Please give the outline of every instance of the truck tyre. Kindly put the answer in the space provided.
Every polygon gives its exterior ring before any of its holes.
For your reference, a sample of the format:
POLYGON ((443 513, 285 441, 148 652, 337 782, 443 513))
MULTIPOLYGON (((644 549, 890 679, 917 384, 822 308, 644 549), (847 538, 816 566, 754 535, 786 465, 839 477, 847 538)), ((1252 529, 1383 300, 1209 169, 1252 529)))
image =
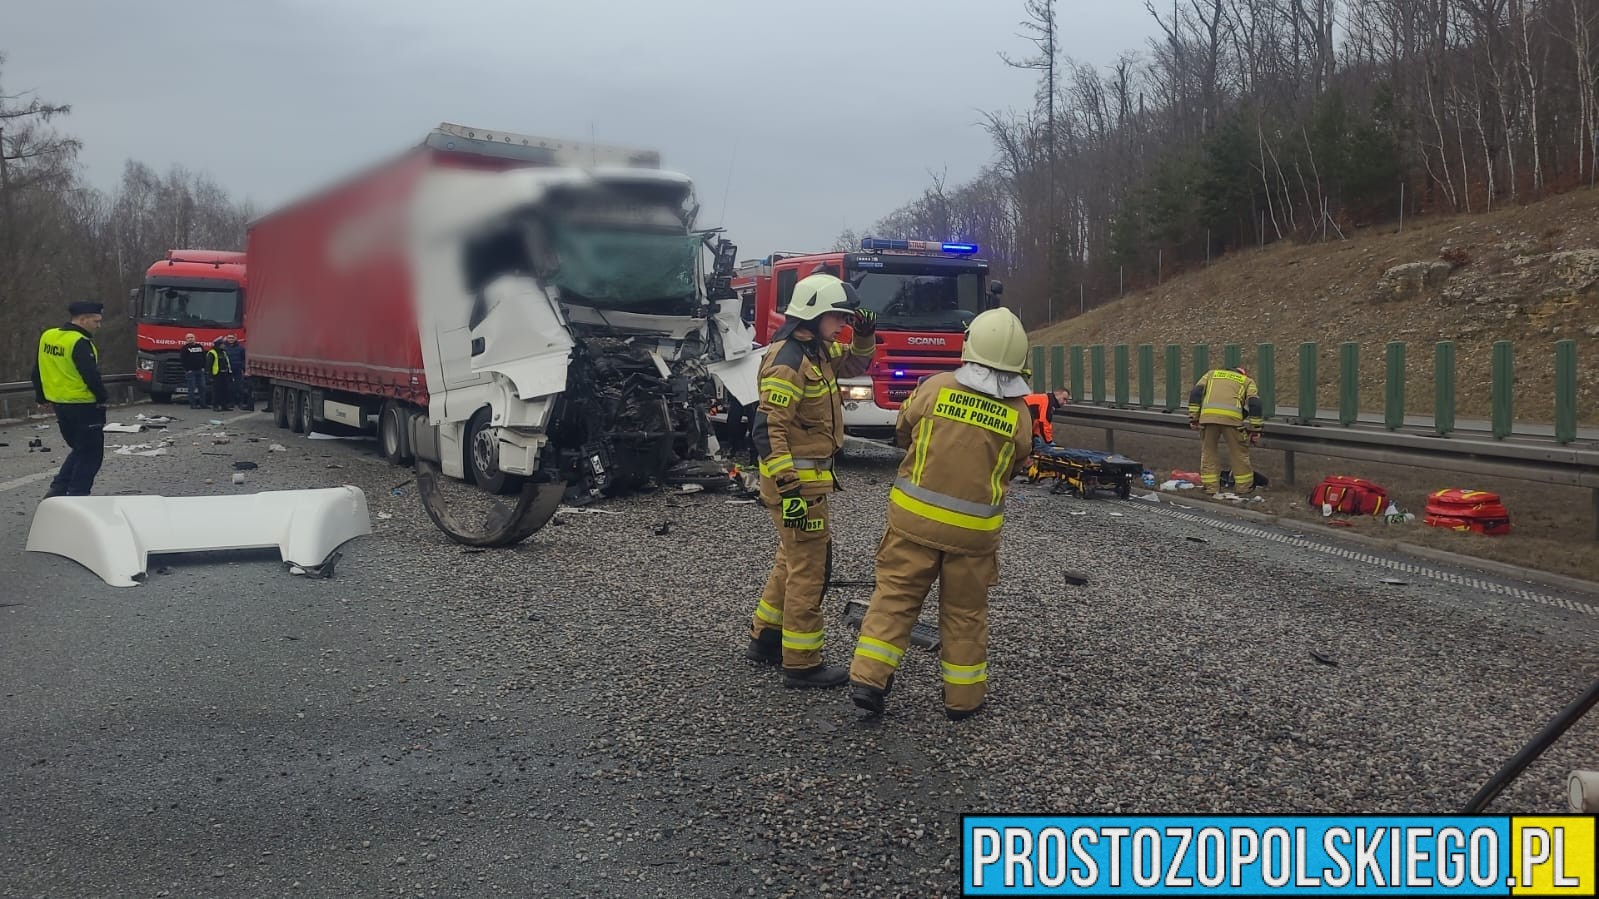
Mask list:
POLYGON ((281 386, 273 386, 271 402, 274 416, 274 425, 281 430, 290 428, 289 391, 281 386))
POLYGON ((290 432, 297 434, 303 434, 307 432, 303 417, 304 413, 304 405, 303 400, 305 393, 288 387, 285 392, 285 398, 290 432))
POLYGON ((310 391, 301 391, 298 397, 298 403, 300 426, 299 432, 310 436, 314 428, 314 419, 312 411, 312 395, 310 391))
POLYGON ((471 419, 468 426, 465 450, 465 467, 469 475, 479 488, 491 494, 502 495, 519 491, 525 478, 507 474, 499 470, 497 463, 497 454, 490 432, 490 410, 485 408, 479 410, 471 419))
POLYGON ((173 393, 168 391, 152 391, 150 395, 152 404, 170 404, 173 399, 173 393))
POLYGON ((380 411, 378 426, 380 448, 384 458, 397 465, 409 465, 413 460, 407 428, 408 411, 394 400, 387 400, 380 411))

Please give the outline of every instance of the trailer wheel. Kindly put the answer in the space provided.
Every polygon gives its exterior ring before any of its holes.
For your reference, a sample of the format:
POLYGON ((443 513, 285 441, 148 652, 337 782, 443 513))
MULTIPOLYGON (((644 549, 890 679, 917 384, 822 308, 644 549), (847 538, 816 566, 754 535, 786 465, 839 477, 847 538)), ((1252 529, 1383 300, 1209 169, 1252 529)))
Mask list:
POLYGON ((378 424, 380 446, 383 456, 393 464, 408 465, 413 458, 410 448, 406 425, 407 411, 392 399, 385 402, 380 412, 378 424))
POLYGON ((291 432, 298 434, 310 434, 309 393, 292 389, 287 391, 286 398, 290 407, 289 415, 291 432))
POLYGON ((497 462, 497 451, 490 426, 490 410, 485 408, 479 410, 470 420, 467 432, 465 468, 479 488, 491 494, 501 495, 515 492, 521 488, 524 478, 500 471, 497 462))
POLYGON ((288 429, 290 425, 290 411, 288 407, 288 390, 281 386, 273 386, 271 400, 274 417, 274 426, 280 429, 288 429))

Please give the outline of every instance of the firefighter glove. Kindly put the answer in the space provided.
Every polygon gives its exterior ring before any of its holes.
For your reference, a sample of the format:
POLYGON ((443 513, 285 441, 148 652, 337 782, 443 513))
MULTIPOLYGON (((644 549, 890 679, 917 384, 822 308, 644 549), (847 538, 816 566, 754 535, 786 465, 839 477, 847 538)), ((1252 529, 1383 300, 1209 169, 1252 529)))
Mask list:
POLYGON ((854 310, 854 330, 857 335, 864 336, 869 336, 875 333, 876 327, 876 313, 869 309, 861 308, 854 310))
POLYGON ((796 493, 792 495, 785 495, 781 497, 782 522, 785 528, 803 528, 808 516, 808 505, 806 500, 796 493))

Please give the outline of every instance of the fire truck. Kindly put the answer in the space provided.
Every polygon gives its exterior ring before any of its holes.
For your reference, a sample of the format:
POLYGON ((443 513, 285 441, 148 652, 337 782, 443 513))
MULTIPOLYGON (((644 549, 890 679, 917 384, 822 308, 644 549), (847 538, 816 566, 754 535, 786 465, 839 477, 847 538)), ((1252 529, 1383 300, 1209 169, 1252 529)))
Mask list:
POLYGON ((174 249, 147 269, 142 288, 132 290, 129 314, 135 321, 137 348, 136 384, 156 402, 170 402, 174 394, 187 393, 180 354, 186 333, 194 333, 198 341, 209 346, 214 339, 233 333, 244 343, 243 319, 246 284, 246 255, 242 252, 184 249, 174 249))
POLYGON ((752 324, 758 345, 765 346, 784 321, 783 312, 799 280, 818 271, 833 274, 854 285, 864 306, 877 314, 877 351, 865 377, 841 380, 846 434, 869 439, 892 438, 898 408, 922 377, 958 367, 965 329, 978 313, 998 305, 1003 286, 998 282, 987 283, 988 261, 977 257, 980 249, 976 244, 869 237, 861 240, 860 252, 802 253, 778 252, 762 259, 745 261, 736 269, 730 287, 741 296, 744 319, 752 324))

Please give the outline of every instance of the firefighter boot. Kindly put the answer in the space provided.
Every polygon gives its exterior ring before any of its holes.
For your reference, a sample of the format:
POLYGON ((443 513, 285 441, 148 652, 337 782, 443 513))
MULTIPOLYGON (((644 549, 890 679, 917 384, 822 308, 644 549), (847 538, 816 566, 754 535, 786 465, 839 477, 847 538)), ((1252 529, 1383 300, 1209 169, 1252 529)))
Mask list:
POLYGON ((946 715, 950 721, 960 721, 975 716, 986 709, 986 699, 974 708, 971 709, 961 710, 946 708, 946 715))
POLYGON ((880 716, 884 711, 887 698, 891 692, 893 684, 893 675, 890 675, 884 689, 857 682, 851 682, 852 700, 856 706, 867 713, 864 717, 873 718, 880 716))
POLYGON ((760 632, 759 637, 751 637, 746 653, 746 658, 752 662, 768 665, 777 665, 782 663, 781 631, 774 629, 767 629, 760 632))
POLYGON ((784 669, 784 686, 789 688, 808 689, 827 689, 842 686, 848 682, 848 671, 844 667, 820 665, 804 669, 784 669))

